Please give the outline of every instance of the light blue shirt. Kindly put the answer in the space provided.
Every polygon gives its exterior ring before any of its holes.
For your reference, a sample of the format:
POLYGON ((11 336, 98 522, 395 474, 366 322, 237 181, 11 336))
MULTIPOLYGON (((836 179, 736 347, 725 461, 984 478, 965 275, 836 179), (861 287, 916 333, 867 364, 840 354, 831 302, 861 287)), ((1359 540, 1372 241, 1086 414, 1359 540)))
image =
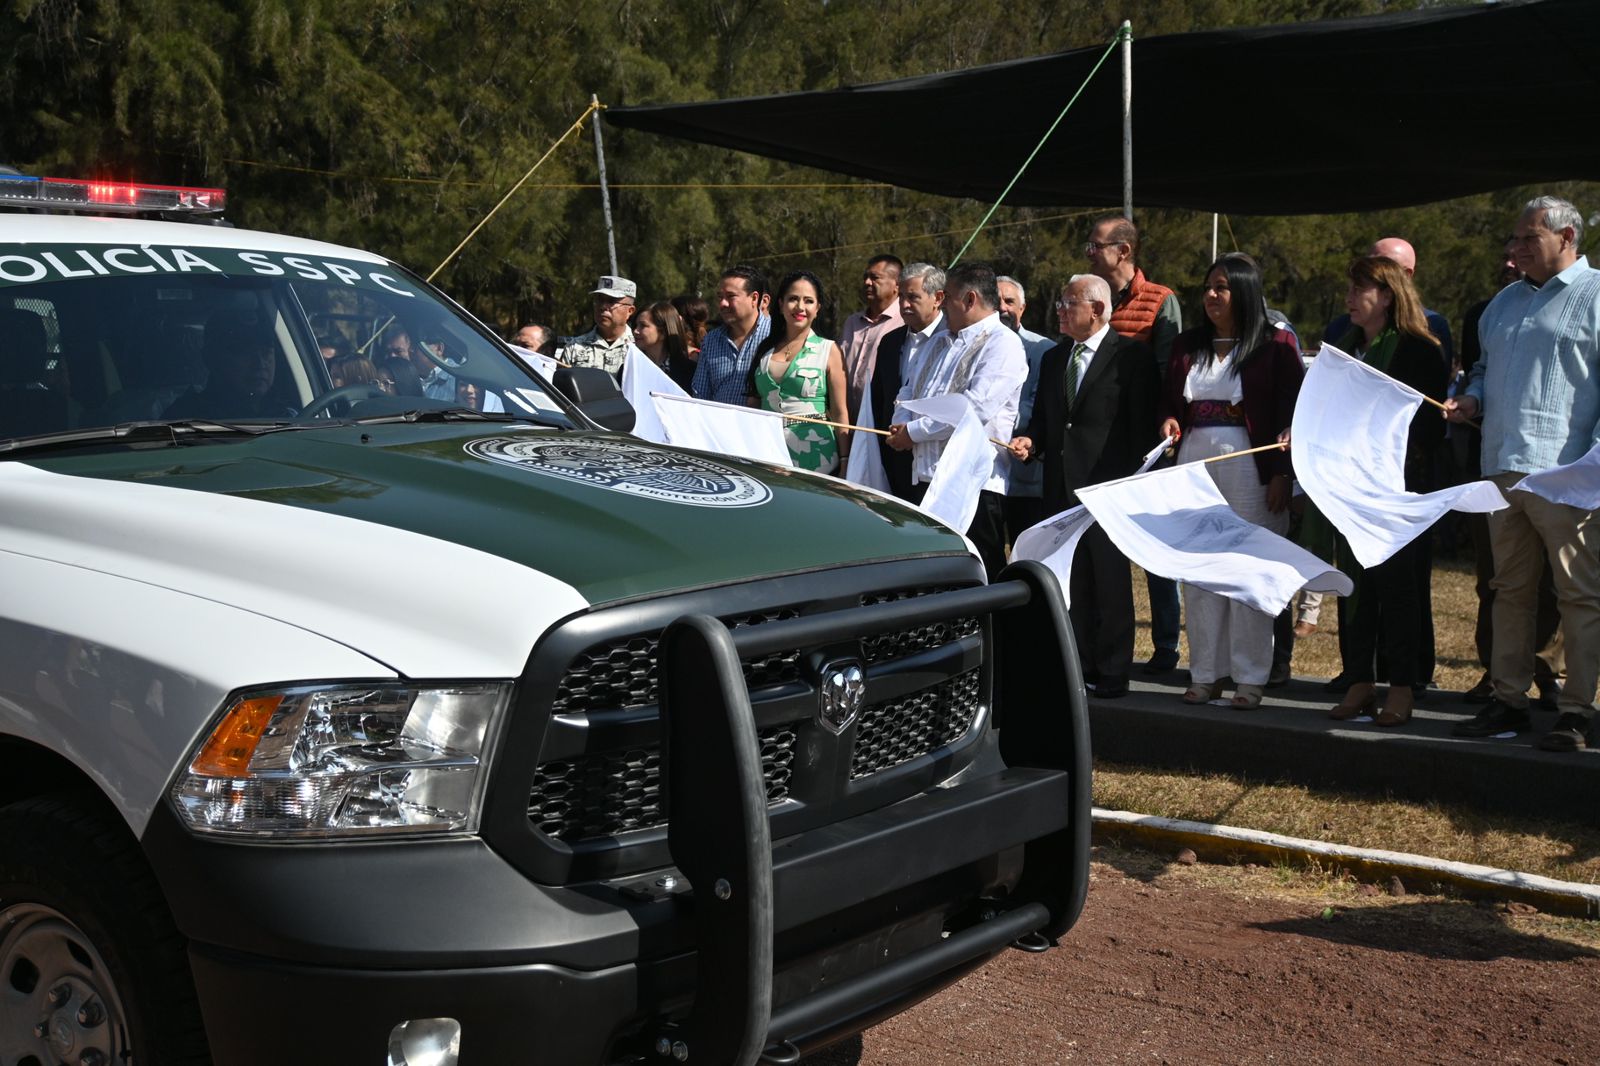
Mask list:
POLYGON ((1539 287, 1524 279, 1507 286, 1489 302, 1478 324, 1482 355, 1473 367, 1466 392, 1479 403, 1482 416, 1482 473, 1486 476, 1506 472, 1531 473, 1576 461, 1600 440, 1600 274, 1583 257, 1539 287))
POLYGON ((420 380, 424 396, 431 399, 455 402, 457 398, 455 377, 439 367, 435 365, 428 375, 420 380))
MULTIPOLYGON (((1039 382, 1043 355, 1055 346, 1055 341, 1023 328, 1018 330, 1018 336, 1022 341, 1027 362, 1028 374, 1020 395, 1016 430, 1018 434, 1025 433, 1031 419, 1033 405, 1039 382)), ((1009 468, 1007 494, 1016 497, 1042 497, 1043 463, 1022 463, 1012 461, 1009 468)))

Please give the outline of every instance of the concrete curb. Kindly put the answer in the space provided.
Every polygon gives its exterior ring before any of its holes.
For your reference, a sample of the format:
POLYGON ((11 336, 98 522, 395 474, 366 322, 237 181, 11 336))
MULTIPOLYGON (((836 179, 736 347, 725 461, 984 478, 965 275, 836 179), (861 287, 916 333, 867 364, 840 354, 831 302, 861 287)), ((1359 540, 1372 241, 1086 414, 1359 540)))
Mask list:
POLYGON ((1093 808, 1094 835, 1097 840, 1126 839, 1156 850, 1186 846, 1202 858, 1231 862, 1245 855, 1256 861, 1309 865, 1311 861, 1349 871, 1365 881, 1395 875, 1415 883, 1433 882, 1448 885, 1465 895, 1526 902, 1547 913, 1593 919, 1600 918, 1600 885, 1560 881, 1536 875, 1383 850, 1368 849, 1290 837, 1262 831, 1093 808))

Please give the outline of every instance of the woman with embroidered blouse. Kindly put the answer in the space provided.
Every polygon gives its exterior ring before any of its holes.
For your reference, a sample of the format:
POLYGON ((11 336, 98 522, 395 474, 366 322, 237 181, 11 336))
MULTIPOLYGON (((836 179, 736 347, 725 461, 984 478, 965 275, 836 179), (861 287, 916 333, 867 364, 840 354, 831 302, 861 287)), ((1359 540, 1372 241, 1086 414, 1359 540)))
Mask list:
MULTIPOLYGON (((824 300, 819 278, 806 270, 787 275, 779 285, 773 311, 773 331, 758 350, 753 366, 751 396, 758 406, 788 415, 847 424, 846 381, 841 350, 835 342, 817 335, 814 328, 824 300)), ((832 474, 848 454, 849 431, 811 422, 785 420, 785 437, 790 454, 798 468, 832 474)))
MULTIPOLYGON (((1178 463, 1197 462, 1276 442, 1279 433, 1289 427, 1304 370, 1293 335, 1268 322, 1260 270, 1250 256, 1234 252, 1221 257, 1206 271, 1201 325, 1180 335, 1174 344, 1159 408, 1162 435, 1180 437, 1178 463)), ((1273 616, 1188 584, 1183 588, 1191 679, 1183 700, 1198 705, 1221 697, 1223 677, 1232 677, 1236 689, 1230 705, 1243 709, 1259 707, 1273 659, 1273 616)), ((1286 452, 1273 450, 1247 457, 1252 461, 1226 460, 1210 463, 1208 471, 1231 508, 1243 518, 1280 534, 1287 533, 1293 471, 1286 452)))

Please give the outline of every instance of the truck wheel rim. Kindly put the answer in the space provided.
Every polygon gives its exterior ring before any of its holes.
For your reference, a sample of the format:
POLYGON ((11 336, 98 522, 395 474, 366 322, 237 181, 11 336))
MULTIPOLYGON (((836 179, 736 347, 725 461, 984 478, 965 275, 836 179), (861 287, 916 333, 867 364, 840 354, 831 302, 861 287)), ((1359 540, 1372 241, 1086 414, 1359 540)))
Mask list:
POLYGON ((33 1060, 43 1064, 65 1063, 77 1066, 129 1066, 133 1061, 128 1045, 125 1009, 108 967, 88 937, 71 921, 53 908, 34 903, 14 903, 0 910, 0 1061, 16 1064, 33 1060))

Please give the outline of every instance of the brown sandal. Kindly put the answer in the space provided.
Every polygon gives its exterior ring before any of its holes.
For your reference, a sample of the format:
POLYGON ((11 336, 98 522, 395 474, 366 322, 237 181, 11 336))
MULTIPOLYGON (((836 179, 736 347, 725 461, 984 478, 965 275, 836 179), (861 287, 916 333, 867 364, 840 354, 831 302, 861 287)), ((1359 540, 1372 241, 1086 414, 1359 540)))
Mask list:
POLYGON ((1371 714, 1376 710, 1377 698, 1375 687, 1371 683, 1359 682, 1352 685, 1342 702, 1328 712, 1328 717, 1335 720, 1345 721, 1364 715, 1371 714), (1366 691, 1361 693, 1363 686, 1366 691))
POLYGON ((1191 684, 1182 696, 1183 703, 1191 705, 1202 705, 1220 697, 1222 690, 1221 682, 1213 682, 1209 684, 1191 684))
POLYGON ((1385 727, 1393 727, 1405 724, 1410 720, 1414 704, 1413 693, 1409 685, 1391 685, 1386 695, 1382 711, 1374 716, 1374 724, 1385 727))

